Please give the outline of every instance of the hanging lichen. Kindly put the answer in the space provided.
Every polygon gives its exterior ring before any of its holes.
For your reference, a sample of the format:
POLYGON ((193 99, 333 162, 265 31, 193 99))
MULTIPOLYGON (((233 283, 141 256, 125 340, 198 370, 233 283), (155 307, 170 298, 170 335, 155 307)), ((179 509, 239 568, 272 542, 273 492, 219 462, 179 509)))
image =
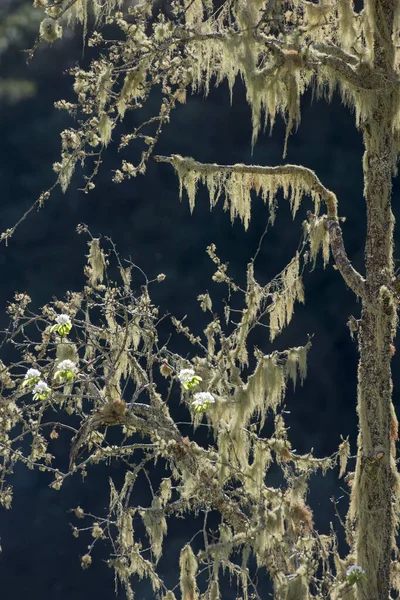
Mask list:
POLYGON ((151 543, 151 550, 156 561, 160 559, 162 551, 162 543, 164 535, 167 533, 167 525, 164 514, 162 511, 162 505, 159 497, 153 498, 151 508, 141 511, 141 516, 151 543))
POLYGON ((330 249, 330 243, 329 234, 326 225, 326 216, 318 217, 312 216, 308 228, 310 239, 310 259, 313 263, 315 269, 316 260, 319 251, 322 247, 323 265, 325 267, 329 261, 330 249))
POLYGON ((97 238, 93 238, 89 244, 89 249, 88 261, 91 268, 91 271, 89 279, 91 285, 95 287, 98 283, 102 283, 104 275, 105 261, 104 254, 100 247, 100 240, 97 238))
POLYGON ((274 221, 275 211, 275 198, 279 190, 282 190, 284 197, 289 200, 293 216, 295 216, 299 208, 301 199, 305 194, 309 194, 313 198, 315 212, 318 213, 321 198, 314 188, 310 172, 298 170, 294 167, 273 167, 267 168, 243 165, 238 164, 231 167, 226 167, 210 164, 201 164, 190 158, 184 158, 176 154, 167 162, 172 162, 179 178, 180 192, 181 198, 183 189, 187 191, 191 212, 194 208, 197 187, 199 182, 204 183, 208 189, 210 205, 212 209, 223 193, 225 198, 224 209, 230 211, 232 222, 238 215, 247 230, 250 221, 251 213, 251 189, 262 196, 264 203, 268 203, 270 210, 270 220, 274 221))
POLYGON ((98 130, 101 141, 106 147, 111 140, 111 136, 113 127, 113 122, 107 114, 107 113, 103 112, 100 117, 99 122, 98 130))
POLYGON ((343 477, 345 475, 347 466, 348 459, 350 455, 350 444, 348 438, 346 438, 339 446, 339 453, 340 467, 339 478, 343 477))
POLYGON ((135 101, 141 98, 144 93, 144 82, 146 74, 143 68, 138 67, 128 72, 125 78, 124 84, 120 94, 117 106, 119 115, 123 118, 129 102, 133 100, 135 101))
POLYGON ((309 345, 291 348, 287 351, 287 355, 285 367, 285 373, 286 377, 291 379, 293 383, 294 390, 296 385, 297 379, 297 374, 300 374, 301 383, 302 385, 307 373, 307 353, 310 347, 309 345))
POLYGON ((300 257, 298 253, 284 270, 281 275, 281 280, 279 288, 273 295, 272 303, 269 307, 270 323, 270 340, 273 341, 276 336, 281 332, 283 328, 289 324, 294 313, 294 308, 295 300, 304 303, 304 292, 301 275, 299 274, 300 262, 300 257))
POLYGON ((182 597, 186 600, 198 600, 198 591, 196 581, 198 563, 189 544, 186 544, 181 551, 179 563, 180 569, 180 586, 182 597))
POLYGON ((253 460, 246 473, 246 487, 249 492, 250 493, 257 497, 262 495, 266 473, 272 461, 272 456, 268 447, 264 444, 260 442, 253 442, 253 446, 252 450, 253 454, 253 460))

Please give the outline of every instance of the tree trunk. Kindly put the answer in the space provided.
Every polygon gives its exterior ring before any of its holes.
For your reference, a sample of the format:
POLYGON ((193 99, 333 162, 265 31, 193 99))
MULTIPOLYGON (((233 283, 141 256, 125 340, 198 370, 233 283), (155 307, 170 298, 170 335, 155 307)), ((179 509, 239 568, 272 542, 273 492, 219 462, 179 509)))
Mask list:
MULTIPOLYGON (((367 216, 367 229, 365 259, 366 265, 365 293, 362 299, 362 315, 359 338, 358 405, 359 427, 358 452, 355 478, 352 494, 350 515, 355 526, 355 562, 365 570, 366 580, 358 585, 358 598, 365 600, 388 600, 390 591, 390 567, 396 521, 394 501, 398 485, 398 476, 395 461, 395 440, 397 436, 397 422, 392 404, 391 347, 397 324, 397 304, 393 288, 393 237, 394 219, 391 207, 392 179, 397 150, 393 141, 392 126, 395 110, 396 94, 394 90, 387 88, 375 94, 370 111, 371 118, 364 128, 365 152, 363 162, 367 216)), ((388 60, 387 47, 384 51, 375 44, 375 67, 387 72, 392 68, 388 60)), ((377 3, 378 8, 382 9, 382 4, 377 3)))
POLYGON ((391 207, 392 179, 397 159, 397 145, 393 138, 392 128, 396 110, 398 84, 390 84, 396 79, 394 71, 394 50, 392 36, 395 13, 395 0, 366 0, 364 10, 368 13, 374 36, 373 71, 382 79, 382 88, 363 100, 369 102, 368 119, 363 128, 365 149, 363 161, 364 183, 367 217, 367 229, 365 254, 366 276, 359 340, 358 403, 359 431, 356 473, 352 491, 350 515, 354 526, 355 562, 365 570, 366 580, 360 582, 357 589, 359 600, 388 600, 390 593, 390 568, 397 522, 397 511, 394 503, 399 481, 395 460, 395 441, 397 437, 397 421, 392 403, 391 346, 397 323, 397 303, 393 289, 393 237, 394 219, 391 207))
MULTIPOLYGON (((368 212, 367 271, 359 343, 360 355, 358 385, 358 402, 359 428, 358 451, 355 481, 353 488, 351 513, 356 523, 356 563, 365 570, 367 579, 360 587, 360 600, 388 600, 391 549, 395 519, 393 498, 397 485, 397 472, 394 459, 397 424, 392 405, 391 356, 391 345, 396 321, 396 310, 389 284, 392 267, 392 240, 393 218, 390 207, 389 185, 384 192, 380 183, 383 177, 375 171, 369 175, 370 184, 367 197, 370 204, 368 212)), ((368 150, 365 157, 368 161, 368 150)))

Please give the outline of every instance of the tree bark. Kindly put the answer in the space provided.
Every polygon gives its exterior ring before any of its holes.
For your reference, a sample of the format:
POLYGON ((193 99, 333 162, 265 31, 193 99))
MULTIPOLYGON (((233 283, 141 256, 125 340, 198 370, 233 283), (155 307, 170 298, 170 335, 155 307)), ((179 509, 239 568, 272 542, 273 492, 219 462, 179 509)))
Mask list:
MULTIPOLYGON (((365 259, 366 272, 359 340, 358 400, 359 432, 356 471, 351 500, 350 517, 354 530, 355 562, 365 570, 366 579, 357 586, 359 600, 388 600, 390 593, 390 569, 397 519, 394 502, 397 494, 399 478, 395 462, 395 440, 397 436, 397 422, 392 404, 391 347, 397 324, 397 299, 392 286, 393 270, 393 240, 394 218, 391 208, 392 178, 397 157, 397 147, 393 140, 392 126, 396 108, 397 91, 394 86, 377 92, 368 98, 370 102, 369 119, 363 128, 365 149, 363 163, 367 224, 365 259)), ((394 0, 367 0, 366 6, 374 23, 374 70, 383 78, 389 80, 393 75, 393 43, 390 35, 393 30, 394 0)))

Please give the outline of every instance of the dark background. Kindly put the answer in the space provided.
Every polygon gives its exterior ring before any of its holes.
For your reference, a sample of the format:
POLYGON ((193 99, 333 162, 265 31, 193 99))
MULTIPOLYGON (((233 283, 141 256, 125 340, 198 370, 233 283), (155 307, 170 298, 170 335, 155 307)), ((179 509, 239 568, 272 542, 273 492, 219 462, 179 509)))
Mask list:
MULTIPOLYGON (((154 289, 153 299, 163 312, 168 310, 179 318, 188 315, 188 323, 197 334, 205 321, 195 298, 206 290, 218 296, 220 289, 211 279, 214 268, 204 249, 214 241, 221 260, 230 262, 229 273, 237 282, 244 282, 246 265, 255 252, 269 215, 260 198, 254 198, 252 223, 246 233, 239 221, 232 224, 220 205, 210 214, 206 191, 200 190, 192 217, 186 199, 179 203, 177 179, 169 165, 150 162, 146 175, 117 186, 111 182, 111 170, 119 167, 121 157, 130 160, 129 151, 120 157, 111 144, 95 187, 88 196, 76 190, 83 184, 78 171, 66 195, 57 190, 39 213, 34 213, 21 225, 7 247, 0 245, 0 324, 6 325, 5 308, 16 290, 30 293, 34 309, 69 290, 79 291, 84 281, 82 271, 87 251, 86 240, 74 232, 77 224, 84 221, 93 233, 111 236, 123 258, 129 256, 152 278, 162 271, 168 278, 154 289)), ((81 35, 69 33, 51 47, 41 47, 28 67, 22 50, 34 44, 41 11, 32 11, 31 2, 3 0, 0 9, 0 188, 1 192, 0 231, 12 226, 55 177, 50 166, 59 159, 61 130, 74 122, 52 106, 55 100, 72 98, 71 77, 62 73, 81 59, 81 35)), ((85 553, 91 537, 75 539, 71 534, 69 509, 78 505, 101 516, 108 504, 108 474, 119 484, 124 474, 116 464, 109 470, 94 468, 83 485, 78 475, 57 491, 50 489, 47 476, 18 467, 13 481, 15 493, 12 511, 0 511, 0 533, 3 552, 0 556, 0 575, 3 598, 42 600, 110 600, 114 597, 112 571, 101 562, 106 555, 95 551, 93 566, 86 572, 79 567, 79 555, 85 553)), ((315 270, 304 275, 306 304, 296 306, 294 320, 272 346, 262 332, 255 341, 264 352, 305 344, 309 333, 314 335, 305 385, 287 393, 289 436, 298 453, 313 450, 318 457, 335 452, 342 436, 350 435, 353 454, 356 441, 356 382, 357 350, 345 324, 350 314, 359 317, 359 305, 331 264, 324 270, 320 259, 315 270)), ((363 150, 361 137, 354 127, 354 117, 335 95, 332 104, 313 101, 308 93, 302 101, 302 121, 297 134, 290 137, 287 162, 312 167, 324 184, 338 195, 340 215, 347 217, 343 229, 346 247, 352 263, 363 273, 365 223, 361 161, 363 150)), ((282 120, 277 122, 272 137, 261 136, 251 157, 251 121, 243 87, 236 83, 232 108, 226 84, 212 91, 207 99, 192 97, 175 111, 156 151, 161 154, 179 153, 206 162, 281 165, 284 131, 282 120)), ((301 222, 312 205, 305 200, 293 223, 286 201, 280 201, 275 226, 269 230, 257 262, 256 276, 263 286, 294 256, 301 234, 301 222)), ((335 472, 312 479, 309 499, 317 528, 326 533, 331 520, 337 525, 330 498, 343 496, 339 504, 344 515, 347 504, 335 472)), ((179 549, 198 530, 199 522, 179 520, 171 522, 159 568, 169 585, 174 585, 179 549)), ((154 597, 146 583, 134 585, 137 600, 154 597)), ((150 115, 158 108, 157 93, 144 111, 150 115)), ((399 189, 395 182, 392 206, 397 217, 399 189)), ((393 362, 396 405, 398 359, 395 355, 393 362)), ((237 596, 227 583, 222 598, 233 599, 237 596)), ((127 133, 137 117, 130 117, 125 124, 127 133)), ((142 505, 148 501, 148 492, 143 485, 142 505)))

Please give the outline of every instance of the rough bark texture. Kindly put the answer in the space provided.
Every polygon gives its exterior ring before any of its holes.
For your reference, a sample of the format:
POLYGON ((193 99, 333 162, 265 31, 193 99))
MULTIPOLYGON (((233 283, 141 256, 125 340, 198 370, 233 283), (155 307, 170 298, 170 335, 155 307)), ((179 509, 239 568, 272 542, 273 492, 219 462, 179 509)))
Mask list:
MULTIPOLYGON (((392 127, 397 91, 393 90, 377 91, 371 101, 370 117, 364 129, 365 152, 363 162, 367 216, 367 230, 365 256, 366 274, 365 288, 362 300, 362 315, 359 339, 360 360, 359 364, 358 397, 359 432, 357 466, 352 494, 350 515, 354 529, 356 561, 366 572, 366 580, 358 585, 358 598, 365 600, 388 600, 390 593, 390 566, 396 520, 394 500, 398 485, 398 476, 395 462, 393 432, 397 429, 392 404, 391 356, 390 347, 396 328, 397 305, 391 286, 393 274, 393 237, 394 219, 391 207, 392 179, 395 156, 393 148, 392 127)), ((393 74, 393 46, 391 38, 395 5, 395 0, 368 0, 367 6, 375 22, 374 69, 391 78, 393 74)))

